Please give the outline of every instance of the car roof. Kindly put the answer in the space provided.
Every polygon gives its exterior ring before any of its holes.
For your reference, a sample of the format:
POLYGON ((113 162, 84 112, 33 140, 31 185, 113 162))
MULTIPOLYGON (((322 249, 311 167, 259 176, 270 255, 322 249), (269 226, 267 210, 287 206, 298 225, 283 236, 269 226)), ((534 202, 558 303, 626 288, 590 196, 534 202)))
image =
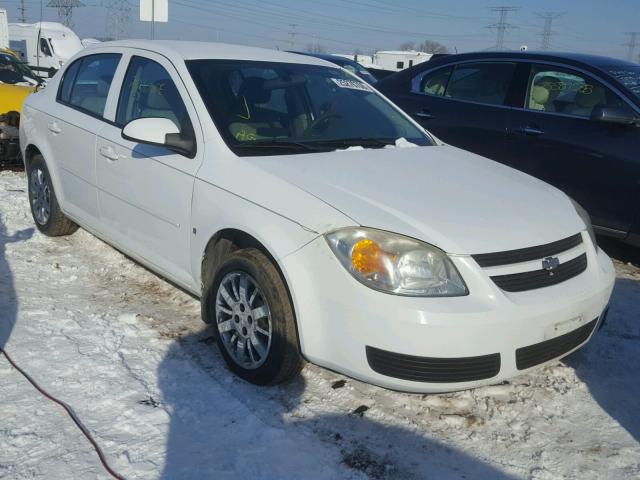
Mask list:
POLYGON ((275 62, 310 64, 326 66, 334 66, 327 62, 316 58, 283 51, 223 43, 170 40, 121 40, 117 41, 104 42, 91 48, 92 53, 99 49, 103 50, 116 47, 121 48, 129 48, 145 50, 158 53, 170 58, 180 58, 184 60, 212 59, 225 60, 241 60, 275 62))
POLYGON ((638 65, 625 60, 609 57, 589 54, 566 52, 506 51, 473 52, 443 56, 424 63, 418 64, 418 66, 435 65, 451 63, 467 60, 497 58, 509 58, 525 60, 554 61, 562 63, 585 66, 600 69, 611 66, 632 65, 636 66, 638 65))
POLYGON ((332 62, 357 63, 352 59, 337 55, 323 53, 301 52, 292 51, 289 53, 296 53, 294 54, 309 56, 325 60, 332 62))

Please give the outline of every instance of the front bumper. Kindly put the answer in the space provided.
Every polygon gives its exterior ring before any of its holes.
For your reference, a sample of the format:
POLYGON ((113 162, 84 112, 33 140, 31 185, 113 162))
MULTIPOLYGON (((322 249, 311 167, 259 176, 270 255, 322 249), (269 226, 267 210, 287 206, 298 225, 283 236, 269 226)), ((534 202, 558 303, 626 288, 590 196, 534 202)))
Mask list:
POLYGON ((583 233, 583 243, 578 252, 587 254, 588 266, 583 273, 560 284, 524 292, 510 293, 500 289, 489 279, 489 273, 468 256, 451 256, 453 261, 469 287, 470 295, 463 297, 437 298, 401 297, 374 291, 356 281, 339 263, 322 236, 284 259, 283 269, 289 285, 297 315, 301 347, 304 355, 309 361, 364 381, 397 390, 416 392, 437 392, 452 391, 496 383, 528 370, 530 364, 516 359, 526 352, 537 366, 564 356, 588 341, 607 305, 613 288, 615 273, 610 259, 591 244, 587 234, 583 233), (435 372, 435 376, 402 375, 407 364, 420 373, 435 372), (380 352, 392 353, 387 369, 378 367, 385 358, 380 352), (466 367, 466 375, 455 368, 453 377, 446 374, 454 365, 466 367))

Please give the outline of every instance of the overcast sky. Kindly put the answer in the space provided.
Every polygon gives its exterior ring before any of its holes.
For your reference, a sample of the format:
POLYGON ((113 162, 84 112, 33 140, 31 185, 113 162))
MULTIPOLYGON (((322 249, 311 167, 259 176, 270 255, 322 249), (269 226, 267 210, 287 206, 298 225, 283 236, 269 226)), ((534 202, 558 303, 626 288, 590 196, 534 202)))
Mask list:
MULTIPOLYGON (((625 58, 627 53, 625 32, 640 31, 640 0, 556 0, 520 1, 506 2, 459 0, 169 0, 169 23, 157 25, 156 38, 215 40, 285 49, 305 49, 310 43, 317 43, 334 53, 353 53, 357 48, 364 53, 382 49, 397 49, 402 42, 412 41, 418 43, 426 39, 439 41, 453 51, 465 51, 489 49, 496 44, 496 31, 486 27, 497 22, 498 16, 490 7, 503 4, 520 8, 509 14, 508 21, 513 27, 506 32, 505 45, 513 49, 525 44, 531 49, 539 49, 544 22, 536 13, 555 12, 564 14, 554 22, 551 45, 554 50, 587 52, 625 58)), ((75 30, 81 38, 105 36, 105 29, 108 0, 85 0, 86 7, 76 9, 74 14, 75 30)), ((131 37, 149 37, 150 24, 138 22, 139 0, 131 0, 131 37)), ((40 0, 25 0, 28 22, 40 19, 40 0)), ((18 21, 18 6, 21 0, 0 0, 0 7, 8 8, 10 21, 18 21)), ((45 7, 49 0, 44 0, 44 20, 56 20, 57 10, 45 7)), ((640 34, 635 61, 640 53, 640 34)))

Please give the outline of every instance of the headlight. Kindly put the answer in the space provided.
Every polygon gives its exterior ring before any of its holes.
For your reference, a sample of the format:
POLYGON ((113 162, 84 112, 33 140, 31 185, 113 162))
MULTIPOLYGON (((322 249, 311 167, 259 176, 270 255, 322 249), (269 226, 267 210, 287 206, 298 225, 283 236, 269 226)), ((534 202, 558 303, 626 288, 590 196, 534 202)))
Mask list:
POLYGON ((453 296, 463 296, 468 294, 467 287, 454 265, 444 252, 431 245, 403 236, 373 229, 356 227, 343 229, 330 233, 325 236, 332 250, 342 264, 357 280, 371 288, 385 292, 399 295, 432 297, 453 296))
POLYGON ((571 199, 571 200, 576 211, 583 221, 584 222, 593 244, 596 249, 598 248, 595 233, 592 225, 590 216, 586 210, 579 204, 575 200, 571 199))

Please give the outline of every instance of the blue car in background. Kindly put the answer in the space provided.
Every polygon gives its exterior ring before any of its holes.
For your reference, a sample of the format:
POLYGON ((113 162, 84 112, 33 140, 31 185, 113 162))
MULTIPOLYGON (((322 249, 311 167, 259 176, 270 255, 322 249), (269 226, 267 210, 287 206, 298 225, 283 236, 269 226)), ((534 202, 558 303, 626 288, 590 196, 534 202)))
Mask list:
POLYGON ((537 177, 561 189, 581 204, 590 214, 597 232, 640 246, 640 65, 617 59, 590 55, 522 52, 483 52, 444 56, 410 68, 378 82, 375 87, 417 120, 420 124, 446 142, 508 165, 537 177))

